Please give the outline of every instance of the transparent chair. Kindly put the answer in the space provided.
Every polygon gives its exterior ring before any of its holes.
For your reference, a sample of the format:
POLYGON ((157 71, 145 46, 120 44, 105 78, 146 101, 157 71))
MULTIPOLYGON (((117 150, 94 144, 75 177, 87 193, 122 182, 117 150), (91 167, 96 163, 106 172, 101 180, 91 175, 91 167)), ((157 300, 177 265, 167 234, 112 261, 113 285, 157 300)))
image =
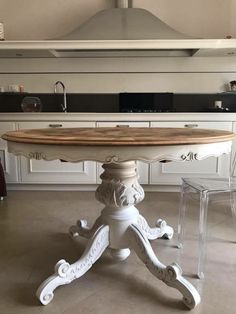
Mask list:
POLYGON ((234 177, 235 172, 236 158, 236 153, 231 158, 230 167, 229 174, 230 172, 229 178, 224 179, 206 178, 182 178, 181 194, 179 210, 178 233, 178 248, 183 248, 184 235, 185 231, 184 229, 186 209, 187 209, 187 199, 190 193, 198 193, 199 195, 200 206, 199 211, 199 218, 198 253, 197 275, 199 279, 204 279, 204 270, 206 251, 207 218, 208 210, 208 206, 209 200, 212 200, 212 196, 221 193, 228 193, 230 203, 231 211, 233 218, 234 223, 236 226, 236 211, 235 207, 236 201, 236 177, 234 177))
POLYGON ((4 172, 1 162, 1 157, 0 160, 0 201, 2 201, 7 194, 6 188, 6 184, 4 172))

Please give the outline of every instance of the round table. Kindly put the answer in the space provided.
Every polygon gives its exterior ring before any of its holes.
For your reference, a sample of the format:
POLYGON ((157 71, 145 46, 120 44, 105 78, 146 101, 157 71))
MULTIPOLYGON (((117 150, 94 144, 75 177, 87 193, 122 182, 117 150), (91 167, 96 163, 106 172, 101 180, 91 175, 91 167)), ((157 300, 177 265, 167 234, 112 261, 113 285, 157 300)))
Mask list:
POLYGON ((226 153, 230 153, 232 141, 236 138, 235 134, 227 131, 178 128, 59 128, 53 129, 44 129, 23 130, 8 132, 1 137, 8 141, 8 151, 16 155, 22 155, 28 158, 51 160, 59 159, 70 162, 78 162, 88 160, 102 162, 104 171, 101 176, 102 182, 96 190, 96 199, 106 205, 92 227, 88 227, 86 220, 78 220, 77 225, 70 227, 70 233, 73 237, 79 235, 89 239, 86 249, 80 259, 71 265, 63 259, 57 262, 55 266, 55 273, 43 282, 37 290, 37 295, 42 304, 47 305, 53 298, 55 289, 59 286, 69 283, 85 274, 100 257, 108 246, 114 259, 121 261, 129 257, 131 247, 152 274, 169 286, 178 289, 183 296, 183 302, 192 310, 201 300, 196 288, 182 276, 182 270, 176 263, 166 266, 158 260, 151 246, 149 241, 162 237, 170 240, 173 235, 173 229, 163 219, 158 219, 155 227, 150 227, 145 219, 135 206, 144 199, 144 192, 138 181, 136 161, 151 162, 183 161, 200 160, 212 156, 216 157, 226 153))

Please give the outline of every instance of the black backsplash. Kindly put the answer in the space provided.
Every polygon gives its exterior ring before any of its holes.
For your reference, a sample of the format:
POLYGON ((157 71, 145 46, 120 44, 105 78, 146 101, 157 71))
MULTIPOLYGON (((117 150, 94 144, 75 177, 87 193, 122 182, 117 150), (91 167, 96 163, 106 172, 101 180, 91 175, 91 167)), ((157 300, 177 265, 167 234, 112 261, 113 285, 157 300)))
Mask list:
MULTIPOLYGON (((198 94, 190 94, 180 93, 176 94, 168 93, 132 93, 110 94, 74 94, 67 93, 67 104, 69 112, 129 112, 127 111, 136 112, 153 112, 208 112, 217 111, 236 112, 236 93, 198 94), (123 95, 128 95, 129 102, 133 107, 129 110, 125 110, 124 103, 122 100, 123 95), (215 100, 221 100, 223 105, 223 110, 216 110, 213 108, 215 100)), ((26 96, 36 96, 40 98, 43 105, 42 112, 62 112, 61 105, 63 101, 63 94, 29 93, 0 93, 0 112, 22 112, 21 105, 22 99, 26 96)))
MULTIPOLYGON (((117 94, 67 94, 67 104, 69 112, 119 112, 119 99, 117 94)), ((27 96, 34 96, 39 97, 42 103, 42 112, 62 112, 61 105, 63 102, 63 95, 61 94, 23 93, 2 93, 0 96, 0 112, 22 112, 21 105, 22 99, 27 96)))
POLYGON ((176 108, 176 111, 181 112, 218 112, 216 111, 223 112, 236 112, 236 93, 218 93, 216 94, 175 94, 173 99, 174 101, 173 107, 176 108), (222 109, 220 110, 214 109, 214 102, 216 101, 222 101, 222 109))

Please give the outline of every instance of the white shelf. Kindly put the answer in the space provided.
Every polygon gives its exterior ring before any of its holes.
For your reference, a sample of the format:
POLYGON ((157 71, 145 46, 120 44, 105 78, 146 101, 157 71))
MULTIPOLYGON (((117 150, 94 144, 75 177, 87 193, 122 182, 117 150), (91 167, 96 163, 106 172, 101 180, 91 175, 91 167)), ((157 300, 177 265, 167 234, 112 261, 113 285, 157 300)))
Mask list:
POLYGON ((183 40, 48 40, 26 41, 4 41, 0 42, 0 58, 39 58, 62 57, 111 57, 134 56, 145 56, 147 57, 160 56, 235 56, 236 54, 236 39, 187 39, 183 40))

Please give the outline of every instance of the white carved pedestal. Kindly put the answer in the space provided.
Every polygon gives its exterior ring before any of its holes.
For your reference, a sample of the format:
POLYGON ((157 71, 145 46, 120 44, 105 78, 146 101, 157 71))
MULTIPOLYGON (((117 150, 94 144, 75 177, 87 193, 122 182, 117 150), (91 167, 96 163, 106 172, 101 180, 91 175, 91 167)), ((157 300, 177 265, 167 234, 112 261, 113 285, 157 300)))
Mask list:
POLYGON ((200 301, 200 297, 197 291, 187 280, 182 277, 182 271, 177 264, 173 264, 166 266, 160 262, 153 251, 149 241, 157 238, 164 237, 171 240, 173 233, 173 229, 160 219, 156 223, 156 227, 150 228, 144 217, 140 215, 135 205, 142 201, 144 197, 144 192, 138 181, 135 161, 128 161, 117 164, 113 163, 103 164, 104 172, 101 176, 102 183, 97 189, 95 198, 105 205, 100 215, 93 226, 89 228, 85 220, 78 220, 77 225, 70 228, 70 232, 73 237, 79 235, 89 239, 87 246, 82 256, 78 261, 71 265, 64 260, 60 260, 55 267, 55 273, 41 284, 37 291, 37 295, 43 305, 47 305, 53 298, 55 289, 61 285, 68 284, 86 273, 99 258, 108 246, 114 259, 121 261, 127 258, 130 253, 130 249, 133 249, 152 274, 164 282, 169 286, 178 289, 183 296, 183 302, 191 309, 195 307, 200 301))

